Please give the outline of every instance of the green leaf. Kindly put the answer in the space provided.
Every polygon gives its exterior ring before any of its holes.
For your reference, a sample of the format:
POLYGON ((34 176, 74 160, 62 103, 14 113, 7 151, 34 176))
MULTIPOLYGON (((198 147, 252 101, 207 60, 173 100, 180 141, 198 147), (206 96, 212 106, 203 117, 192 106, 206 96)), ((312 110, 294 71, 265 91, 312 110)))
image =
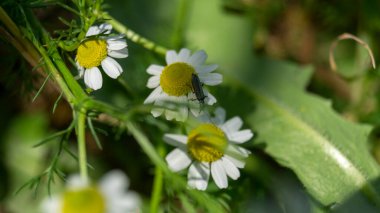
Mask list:
MULTIPOLYGON (((206 49, 210 57, 209 61, 219 64, 226 80, 235 78, 235 86, 244 88, 249 95, 246 103, 255 102, 255 107, 246 112, 240 111, 239 115, 244 117, 256 132, 256 142, 263 142, 265 151, 275 159, 278 163, 293 170, 311 195, 318 201, 324 205, 339 203, 373 179, 379 176, 379 167, 370 155, 366 143, 371 128, 365 125, 355 124, 344 119, 333 110, 329 101, 305 91, 305 87, 308 83, 312 73, 311 67, 301 67, 288 63, 255 57, 251 52, 251 23, 243 17, 224 13, 219 0, 204 1, 198 0, 194 4, 194 11, 188 30, 187 38, 190 46, 206 49)), ((221 104, 227 97, 227 93, 217 97, 221 104)), ((241 104, 235 104, 231 111, 239 111, 241 104)), ((236 102, 241 102, 239 98, 247 96, 243 95, 234 95, 236 102)), ((233 89, 232 80, 225 82, 233 89)))
MULTIPOLYGON (((310 73, 310 69, 287 69, 285 65, 282 69, 270 70, 262 70, 266 75, 251 76, 251 74, 241 75, 242 83, 247 84, 257 102, 257 108, 248 121, 258 131, 259 141, 264 141, 266 145, 265 151, 272 156, 281 164, 293 170, 307 188, 311 195, 325 205, 340 202, 353 192, 359 189, 370 180, 377 177, 379 173, 378 166, 369 154, 366 144, 370 130, 368 126, 355 124, 345 120, 332 110, 330 102, 306 92, 296 84, 292 84, 291 77, 301 72, 310 73), (274 77, 282 80, 273 85, 270 79, 274 77), (250 78, 250 82, 242 80, 250 78)), ((305 78, 305 83, 309 79, 305 78)))

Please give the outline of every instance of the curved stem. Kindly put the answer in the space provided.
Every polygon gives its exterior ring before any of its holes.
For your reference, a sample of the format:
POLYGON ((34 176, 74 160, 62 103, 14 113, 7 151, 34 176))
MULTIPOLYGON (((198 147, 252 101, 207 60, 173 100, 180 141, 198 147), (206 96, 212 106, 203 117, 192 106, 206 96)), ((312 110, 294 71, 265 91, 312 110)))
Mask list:
POLYGON ((85 135, 86 115, 86 110, 82 110, 77 113, 78 116, 77 121, 77 132, 78 144, 79 160, 80 174, 83 181, 87 181, 88 179, 87 161, 86 152, 86 144, 85 135))
POLYGON ((108 23, 112 25, 115 30, 121 33, 126 35, 126 39, 127 38, 133 42, 142 46, 147 49, 159 54, 164 55, 166 54, 167 48, 166 48, 162 46, 158 45, 152 41, 143 37, 125 26, 121 23, 115 20, 113 17, 106 13, 102 13, 102 17, 107 20, 108 23))
POLYGON ((156 165, 166 173, 169 172, 169 171, 165 163, 160 156, 156 151, 154 147, 149 140, 135 124, 129 121, 125 122, 127 128, 132 134, 141 147, 148 156, 153 162, 156 165))
MULTIPOLYGON (((153 213, 159 212, 159 205, 161 200, 163 184, 163 173, 162 168, 161 168, 158 166, 156 166, 155 171, 155 176, 153 185, 153 189, 152 196, 150 204, 150 212, 153 213)), ((163 145, 161 139, 158 145, 157 150, 160 156, 163 157, 165 154, 165 149, 163 145)))

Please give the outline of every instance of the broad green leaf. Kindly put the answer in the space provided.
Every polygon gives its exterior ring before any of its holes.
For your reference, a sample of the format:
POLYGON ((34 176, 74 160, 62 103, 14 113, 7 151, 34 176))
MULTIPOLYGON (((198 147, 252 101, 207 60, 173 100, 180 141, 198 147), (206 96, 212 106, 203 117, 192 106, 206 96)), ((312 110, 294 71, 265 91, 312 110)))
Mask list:
MULTIPOLYGON (((311 67, 302 67, 283 62, 254 57, 250 50, 251 42, 251 24, 241 16, 225 14, 221 6, 221 1, 215 0, 204 1, 198 0, 194 2, 194 11, 188 30, 187 38, 190 46, 206 49, 212 62, 219 64, 226 79, 235 79, 236 84, 245 88, 250 96, 246 99, 247 104, 254 100, 256 105, 248 112, 241 112, 250 116, 243 116, 257 133, 255 142, 263 142, 265 151, 282 165, 293 170, 311 195, 324 206, 342 202, 346 198, 379 175, 379 168, 369 153, 366 143, 371 128, 365 125, 355 124, 344 119, 333 110, 329 101, 305 91, 305 87, 308 83, 312 73, 311 67)), ((246 96, 236 95, 235 100, 246 96)), ((219 96, 220 100, 226 96, 219 96)), ((234 105, 235 108, 242 105, 234 105)), ((232 82, 227 80, 227 84, 232 82)))

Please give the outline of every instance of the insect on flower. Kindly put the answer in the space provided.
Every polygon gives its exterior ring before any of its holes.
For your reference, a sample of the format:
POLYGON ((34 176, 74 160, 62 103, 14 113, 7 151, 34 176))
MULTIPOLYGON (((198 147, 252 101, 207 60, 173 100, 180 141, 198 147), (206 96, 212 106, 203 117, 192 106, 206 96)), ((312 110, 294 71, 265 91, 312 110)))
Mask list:
POLYGON ((147 86, 149 88, 154 89, 149 96, 145 99, 144 104, 151 104, 155 105, 151 112, 154 117, 165 115, 166 119, 169 120, 175 119, 178 121, 184 121, 187 119, 189 111, 196 117, 199 116, 200 112, 197 102, 208 105, 212 105, 216 102, 216 98, 211 94, 202 85, 211 86, 219 85, 222 81, 222 75, 218 73, 214 73, 218 66, 214 64, 208 65, 205 64, 207 57, 206 51, 201 50, 191 54, 190 50, 183 48, 177 53, 173 50, 167 51, 166 56, 167 66, 156 65, 154 64, 148 67, 147 72, 153 76, 148 79, 147 86))
POLYGON ((204 90, 203 92, 202 84, 199 79, 199 77, 195 74, 193 72, 192 77, 192 82, 191 80, 192 85, 192 89, 194 94, 195 94, 196 98, 199 102, 199 103, 203 104, 205 103, 204 100, 208 97, 204 95, 204 90))

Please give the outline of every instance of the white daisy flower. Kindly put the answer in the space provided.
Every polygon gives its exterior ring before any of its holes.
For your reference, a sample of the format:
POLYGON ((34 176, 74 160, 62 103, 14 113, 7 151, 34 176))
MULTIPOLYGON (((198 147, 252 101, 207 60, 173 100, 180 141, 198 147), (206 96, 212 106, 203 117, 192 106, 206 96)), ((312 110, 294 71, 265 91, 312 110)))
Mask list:
POLYGON ((139 196, 135 192, 129 191, 125 191, 129 186, 129 181, 127 177, 123 172, 114 170, 104 175, 98 185, 88 184, 81 179, 79 175, 75 175, 70 177, 67 183, 67 186, 64 193, 47 198, 42 204, 42 212, 45 213, 126 213, 139 212, 140 200, 139 196))
POLYGON ((127 44, 123 35, 111 36, 104 36, 111 33, 112 27, 110 24, 100 24, 102 25, 90 27, 86 35, 86 39, 80 44, 77 50, 76 63, 79 70, 79 75, 81 78, 84 74, 84 79, 86 86, 94 90, 101 89, 103 80, 99 68, 100 64, 106 74, 111 78, 115 79, 124 71, 120 65, 114 58, 126 58, 128 55, 127 44))
MULTIPOLYGON (((219 107, 215 113, 215 117, 211 119, 213 123, 203 123, 194 129, 190 131, 188 135, 165 134, 164 139, 167 143, 177 147, 166 156, 166 160, 170 169, 175 172, 182 170, 190 166, 188 173, 188 185, 199 190, 204 190, 207 188, 210 172, 214 181, 219 188, 228 188, 228 183, 227 176, 235 180, 240 177, 239 168, 243 168, 245 164, 244 159, 251 153, 247 150, 237 145, 249 141, 253 136, 252 130, 247 129, 243 130, 239 130, 243 124, 242 119, 236 116, 225 122, 225 110, 219 107)), ((201 118, 205 122, 206 118, 204 114, 201 118)))
POLYGON ((202 88, 205 98, 198 99, 201 103, 205 103, 209 105, 216 103, 216 98, 201 86, 206 85, 213 86, 222 83, 222 75, 218 73, 212 73, 218 66, 214 64, 212 65, 203 65, 207 58, 207 54, 202 50, 198 51, 191 55, 190 50, 183 48, 178 54, 173 50, 167 51, 166 56, 167 66, 153 65, 148 67, 147 72, 153 76, 148 79, 147 86, 149 88, 154 89, 144 102, 144 104, 149 104, 153 103, 157 108, 152 109, 151 113, 156 117, 165 114, 167 120, 175 119, 179 121, 183 121, 187 119, 189 107, 195 116, 198 116, 200 112, 199 106, 196 95, 194 92, 195 90, 192 85, 194 77, 198 77, 200 85, 202 88))

